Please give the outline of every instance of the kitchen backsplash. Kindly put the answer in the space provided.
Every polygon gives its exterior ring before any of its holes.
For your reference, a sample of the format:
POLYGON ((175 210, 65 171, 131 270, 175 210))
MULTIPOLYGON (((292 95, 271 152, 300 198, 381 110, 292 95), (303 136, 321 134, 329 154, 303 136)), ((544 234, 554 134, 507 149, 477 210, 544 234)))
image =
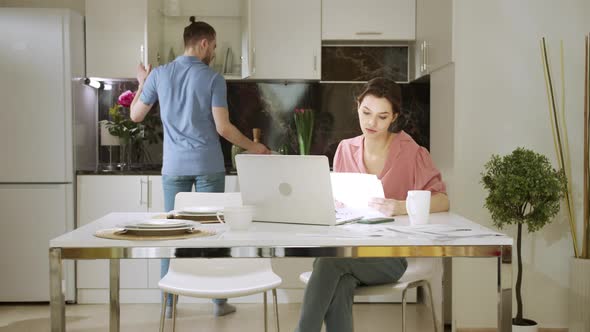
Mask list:
MULTIPOLYGON (((361 134, 358 122, 354 97, 362 86, 362 83, 320 83, 316 82, 294 83, 285 83, 241 81, 228 81, 227 85, 228 89, 228 102, 231 122, 246 135, 252 139, 252 128, 262 128, 262 142, 273 150, 286 149, 289 154, 298 154, 296 133, 293 117, 295 108, 312 108, 315 113, 315 123, 311 150, 311 154, 322 154, 328 156, 331 162, 338 144, 342 139, 353 137, 361 134)), ((429 148, 429 83, 412 83, 410 84, 401 84, 403 95, 403 111, 406 124, 403 128, 421 145, 429 148)), ((108 109, 115 104, 119 95, 126 90, 136 91, 137 82, 113 82, 111 91, 99 90, 99 120, 108 119, 108 109)), ((162 158, 162 143, 147 145, 150 160, 143 160, 144 164, 160 165, 162 158)), ((231 168, 230 143, 221 138, 227 168, 231 168)), ((109 147, 99 146, 99 160, 101 164, 109 163, 109 147)), ((118 161, 119 147, 113 147, 114 160, 118 161)), ((160 112, 157 104, 151 112, 160 112)))
POLYGON ((322 46, 322 62, 321 73, 322 81, 367 81, 374 77, 383 76, 390 78, 397 82, 409 82, 408 53, 409 49, 408 46, 376 46, 322 46))

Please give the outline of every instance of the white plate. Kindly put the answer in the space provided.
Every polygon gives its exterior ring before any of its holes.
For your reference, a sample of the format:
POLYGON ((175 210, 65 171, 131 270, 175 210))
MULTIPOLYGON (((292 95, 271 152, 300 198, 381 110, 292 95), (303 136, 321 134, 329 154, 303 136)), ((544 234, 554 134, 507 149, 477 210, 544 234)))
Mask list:
POLYGON ((224 207, 222 206, 196 206, 192 207, 186 207, 180 210, 178 210, 179 213, 202 214, 214 214, 218 212, 219 211, 223 211, 224 207))
POLYGON ((191 225, 186 225, 188 226, 180 227, 160 228, 135 228, 131 226, 125 226, 124 228, 125 230, 136 231, 140 231, 145 233, 156 232, 164 232, 168 231, 173 232, 193 229, 195 227, 191 225))
POLYGON ((148 219, 134 223, 125 225, 124 224, 123 228, 146 229, 159 229, 182 228, 193 227, 198 225, 198 223, 188 221, 184 220, 162 219, 148 219))

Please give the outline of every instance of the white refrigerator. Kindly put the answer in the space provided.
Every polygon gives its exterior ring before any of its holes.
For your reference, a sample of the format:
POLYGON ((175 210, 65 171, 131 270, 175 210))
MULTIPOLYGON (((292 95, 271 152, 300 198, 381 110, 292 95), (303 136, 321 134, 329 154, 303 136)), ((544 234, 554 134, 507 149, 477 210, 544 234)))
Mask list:
MULTIPOLYGON (((84 43, 83 16, 64 9, 0 8, 0 247, 0 302, 49 301, 49 275, 48 252, 49 240, 74 228, 74 205, 73 95, 78 79, 84 76, 84 43)), ((66 300, 75 300, 75 283, 73 262, 66 262, 64 268, 66 300)))

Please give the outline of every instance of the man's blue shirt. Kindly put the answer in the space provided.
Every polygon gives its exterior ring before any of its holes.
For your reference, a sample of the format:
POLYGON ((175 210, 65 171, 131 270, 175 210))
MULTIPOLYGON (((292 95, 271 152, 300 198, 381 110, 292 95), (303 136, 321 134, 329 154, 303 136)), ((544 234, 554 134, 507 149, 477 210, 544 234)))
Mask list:
POLYGON ((145 104, 151 105, 159 100, 161 117, 164 131, 162 175, 202 175, 225 171, 224 160, 212 113, 212 107, 222 107, 227 108, 227 92, 226 83, 223 77, 197 58, 190 56, 179 56, 172 62, 154 69, 146 79, 140 99, 145 104))

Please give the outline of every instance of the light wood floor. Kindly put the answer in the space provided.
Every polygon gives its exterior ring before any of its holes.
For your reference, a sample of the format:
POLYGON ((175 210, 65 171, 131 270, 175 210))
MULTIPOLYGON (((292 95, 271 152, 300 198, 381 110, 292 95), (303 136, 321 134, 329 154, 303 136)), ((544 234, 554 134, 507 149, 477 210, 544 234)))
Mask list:
MULTIPOLYGON (((179 303, 176 332, 191 331, 215 331, 226 332, 233 331, 238 332, 263 331, 263 313, 261 304, 237 304, 238 312, 222 317, 213 317, 211 304, 189 304, 179 303)), ((49 305, 0 305, 0 332, 50 332, 49 305)), ((386 331, 401 331, 401 306, 397 304, 354 304, 354 311, 355 331, 369 331, 373 332, 386 331)), ((89 332, 108 331, 108 305, 68 305, 66 308, 67 332, 89 332)), ((121 332, 141 332, 158 331, 160 306, 155 304, 122 304, 121 309, 121 332)), ((425 331, 433 331, 430 312, 426 306, 410 304, 407 316, 409 327, 408 332, 425 331)), ((281 331, 294 331, 299 315, 300 304, 279 304, 279 310, 281 331)), ((269 331, 275 331, 274 317, 269 302, 269 314, 270 320, 269 331)), ((167 331, 171 331, 171 324, 167 325, 167 331)))

